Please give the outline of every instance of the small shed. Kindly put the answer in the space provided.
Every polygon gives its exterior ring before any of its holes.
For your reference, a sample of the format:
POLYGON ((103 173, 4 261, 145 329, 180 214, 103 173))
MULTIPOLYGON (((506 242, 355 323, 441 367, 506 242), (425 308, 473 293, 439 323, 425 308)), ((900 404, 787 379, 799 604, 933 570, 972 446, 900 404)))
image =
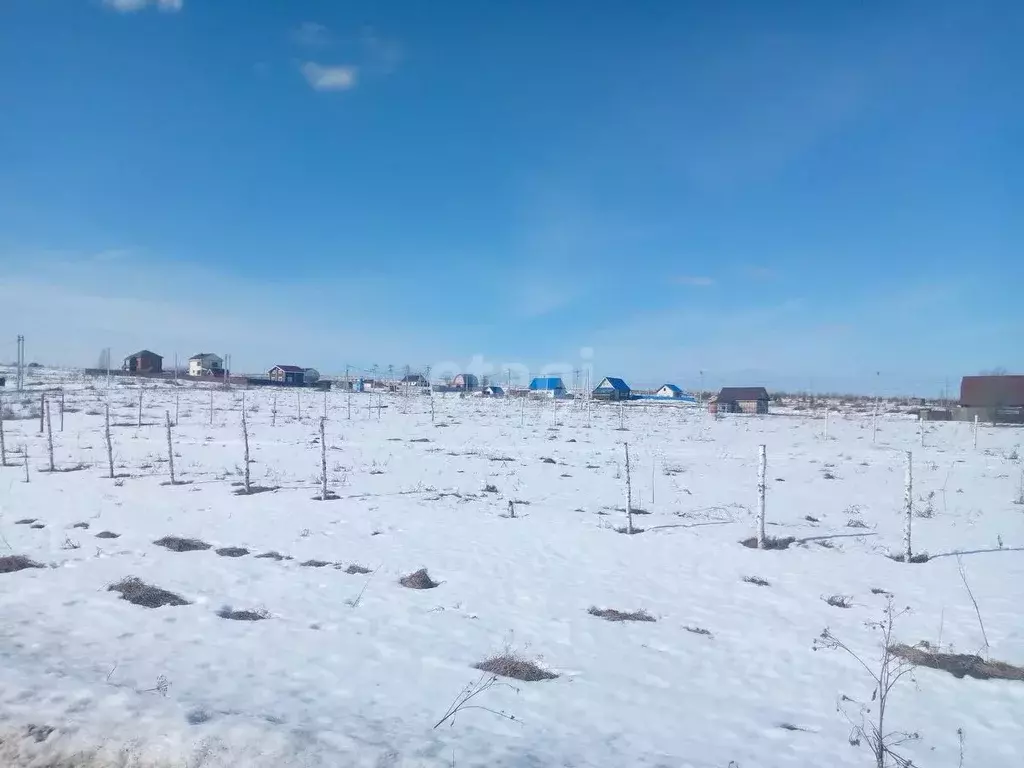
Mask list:
POLYGON ((418 373, 405 375, 401 381, 401 384, 405 387, 428 387, 428 381, 424 375, 418 373))
POLYGON ((480 383, 478 378, 476 375, 469 373, 460 373, 453 378, 451 385, 454 389, 465 390, 473 390, 478 388, 480 383))
POLYGON ((709 407, 710 412, 734 413, 767 414, 770 400, 767 390, 763 387, 724 387, 710 400, 709 407))
POLYGON ((530 381, 529 390, 531 396, 556 398, 565 396, 566 392, 564 384, 560 377, 536 377, 530 381))
POLYGON ((305 383, 305 369, 301 367, 292 365, 275 365, 268 373, 269 378, 273 381, 280 382, 289 385, 300 386, 305 383))
POLYGON ((593 391, 592 396, 595 399, 602 399, 616 401, 630 399, 631 393, 630 389, 623 379, 614 377, 605 377, 593 391))
POLYGON ((676 385, 670 383, 666 383, 654 393, 656 397, 667 398, 682 398, 684 394, 683 390, 676 385))
POLYGON ((142 350, 125 358, 123 365, 123 370, 128 373, 151 374, 162 373, 162 356, 147 350, 142 350))
POLYGON ((505 395, 504 389, 500 386, 490 385, 483 388, 482 393, 483 397, 504 397, 505 395))

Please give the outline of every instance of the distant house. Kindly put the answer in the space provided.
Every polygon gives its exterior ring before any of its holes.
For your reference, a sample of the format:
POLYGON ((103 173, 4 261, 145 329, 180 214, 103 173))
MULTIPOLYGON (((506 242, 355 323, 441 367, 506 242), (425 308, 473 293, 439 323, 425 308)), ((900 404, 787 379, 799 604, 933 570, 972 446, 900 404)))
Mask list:
POLYGON ((973 420, 976 415, 982 420, 994 423, 1024 423, 1024 375, 980 375, 962 377, 960 400, 956 415, 958 419, 973 420))
POLYGON ((595 399, 616 400, 629 400, 631 395, 631 390, 621 378, 609 377, 605 377, 593 391, 592 396, 595 399))
POLYGON ((291 365, 276 365, 268 372, 268 377, 271 381, 280 382, 289 385, 302 386, 305 382, 305 371, 302 367, 291 365))
POLYGON ((221 376, 224 374, 223 363, 223 359, 219 356, 213 353, 200 353, 189 358, 188 375, 193 377, 210 376, 221 376))
POLYGON ((416 374, 408 374, 401 379, 401 384, 406 387, 428 387, 428 380, 421 374, 416 374))
POLYGON ((504 397, 505 395, 504 389, 500 386, 490 385, 483 388, 482 395, 486 397, 504 397))
POLYGON ((709 407, 710 412, 764 414, 768 413, 770 398, 765 387, 725 387, 710 400, 709 407))
POLYGON ((529 389, 531 396, 556 398, 565 396, 566 390, 563 382, 560 377, 536 377, 530 382, 529 389))
POLYGON ((480 383, 478 378, 476 375, 469 373, 460 373, 454 377, 451 383, 452 388, 464 390, 473 390, 479 387, 480 383))
POLYGON ((148 350, 142 350, 125 358, 123 364, 123 370, 128 373, 151 374, 162 373, 162 356, 156 354, 148 350))
POLYGON ((655 392, 655 397, 672 398, 682 398, 684 394, 683 390, 676 385, 667 383, 655 392))

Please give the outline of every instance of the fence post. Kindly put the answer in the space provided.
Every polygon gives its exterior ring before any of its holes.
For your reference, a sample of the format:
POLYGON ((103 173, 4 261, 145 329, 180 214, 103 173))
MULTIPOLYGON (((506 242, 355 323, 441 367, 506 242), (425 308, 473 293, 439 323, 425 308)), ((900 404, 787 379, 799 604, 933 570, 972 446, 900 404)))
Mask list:
POLYGON ((39 434, 43 434, 45 429, 45 416, 46 402, 45 391, 40 396, 40 411, 39 434))
POLYGON ((631 495, 631 477, 630 464, 629 447, 628 442, 624 444, 625 450, 626 486, 627 503, 626 505, 627 519, 627 534, 631 535, 634 533, 633 524, 633 515, 631 495))
POLYGON ((59 402, 60 410, 60 432, 64 432, 64 424, 65 402, 65 393, 62 385, 60 392, 60 404, 59 402))
POLYGON ((757 518, 757 547, 763 550, 766 546, 765 521, 766 505, 766 445, 761 444, 759 448, 758 475, 757 487, 758 495, 757 518))
POLYGON ((115 478, 112 446, 112 442, 110 426, 110 410, 109 403, 105 405, 105 436, 110 480, 115 478))
POLYGON ((905 451, 906 462, 904 506, 905 510, 904 545, 904 561, 910 564, 912 556, 912 526, 913 498, 912 451, 905 451))
POLYGON ((139 394, 138 411, 138 428, 141 428, 143 421, 143 392, 142 387, 140 382, 139 394))
POLYGON ((978 414, 975 414, 974 419, 974 426, 973 445, 974 449, 977 449, 978 438, 979 424, 979 418, 978 414))
POLYGON ((168 452, 170 483, 173 487, 176 483, 174 465, 174 455, 172 439, 171 423, 169 411, 165 411, 166 428, 168 452))
POLYGON ((0 399, 0 467, 4 467, 8 466, 6 454, 6 450, 4 430, 4 415, 3 408, 4 408, 2 399, 0 399))
POLYGON ((244 491, 247 495, 251 493, 250 470, 250 454, 247 424, 247 418, 245 406, 245 397, 243 391, 242 402, 242 425, 244 449, 244 467, 243 471, 244 491))
POLYGON ((52 422, 52 416, 49 402, 46 402, 46 409, 47 433, 48 448, 49 470, 51 473, 55 472, 54 451, 53 445, 52 422))
POLYGON ((321 418, 320 423, 321 459, 321 500, 326 502, 328 495, 327 464, 325 418, 321 418))

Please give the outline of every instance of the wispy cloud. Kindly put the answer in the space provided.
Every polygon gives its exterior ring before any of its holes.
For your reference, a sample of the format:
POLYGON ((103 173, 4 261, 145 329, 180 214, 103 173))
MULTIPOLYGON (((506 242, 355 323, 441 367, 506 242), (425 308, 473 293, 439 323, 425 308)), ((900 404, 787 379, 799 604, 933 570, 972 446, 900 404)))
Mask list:
POLYGON ((104 5, 120 13, 132 13, 137 12, 151 6, 155 7, 164 12, 177 12, 183 9, 184 0, 103 0, 104 5))
POLYGON ((354 88, 357 82, 358 68, 351 65, 324 65, 314 62, 305 62, 300 70, 310 86, 316 91, 345 91, 354 88))
POLYGON ((293 43, 306 47, 315 47, 327 45, 331 40, 330 30, 324 25, 317 22, 307 21, 295 28, 290 34, 290 38, 293 43))
POLYGON ((747 279, 753 280, 764 281, 774 279, 776 275, 775 271, 770 268, 762 266, 747 265, 740 268, 740 274, 747 279))
POLYGON ((680 276, 673 279, 677 284, 694 287, 707 287, 714 286, 716 283, 715 279, 707 276, 680 276))
POLYGON ((404 54, 401 44, 393 39, 386 38, 380 35, 371 27, 366 27, 362 31, 360 40, 367 59, 367 66, 383 74, 389 74, 395 70, 401 62, 404 54))

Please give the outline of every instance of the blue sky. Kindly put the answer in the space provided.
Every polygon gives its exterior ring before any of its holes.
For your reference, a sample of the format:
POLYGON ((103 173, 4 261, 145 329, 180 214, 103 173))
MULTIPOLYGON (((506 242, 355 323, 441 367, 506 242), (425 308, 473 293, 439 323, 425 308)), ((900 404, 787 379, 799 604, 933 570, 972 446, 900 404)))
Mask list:
POLYGON ((1024 372, 1024 51, 1024 6, 1015 2, 726 2, 281 2, 262 0, 2 0, 0 10, 0 290, 5 323, 0 359, 12 358, 16 332, 28 336, 29 357, 62 364, 92 364, 108 345, 117 358, 142 346, 181 357, 209 349, 232 353, 235 369, 259 370, 279 361, 335 372, 350 366, 486 367, 620 375, 635 385, 673 380, 683 384, 761 384, 792 389, 937 392, 963 374, 998 367, 1024 372))

